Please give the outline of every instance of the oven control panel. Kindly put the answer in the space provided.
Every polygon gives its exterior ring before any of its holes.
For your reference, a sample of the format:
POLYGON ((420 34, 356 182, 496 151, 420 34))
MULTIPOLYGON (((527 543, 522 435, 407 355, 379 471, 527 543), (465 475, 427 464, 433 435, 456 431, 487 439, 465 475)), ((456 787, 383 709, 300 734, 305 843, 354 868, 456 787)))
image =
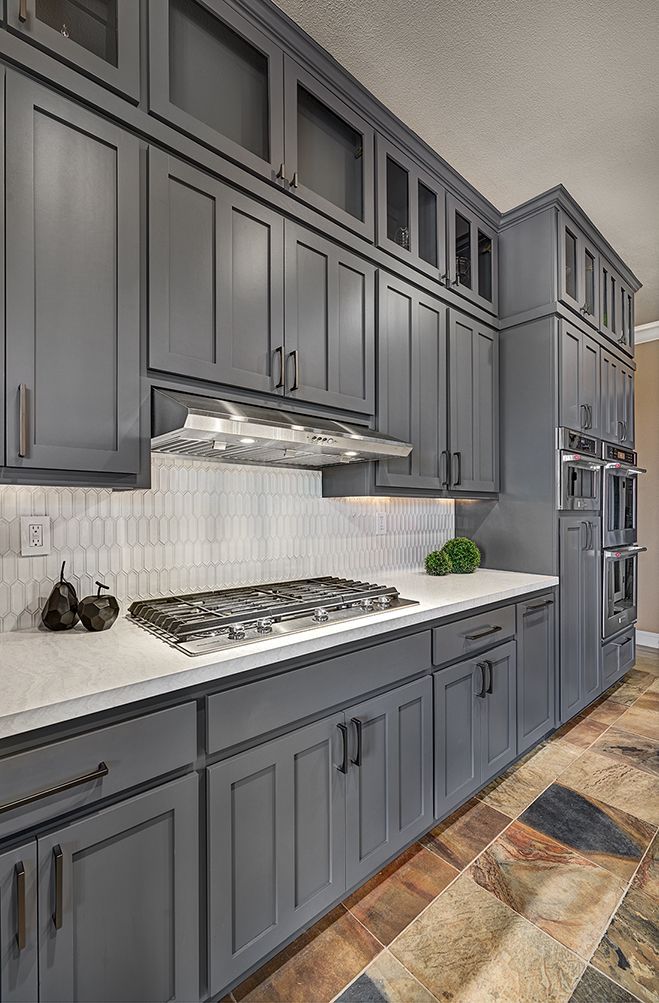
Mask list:
POLYGON ((611 444, 605 443, 603 449, 603 458, 610 462, 617 462, 630 465, 634 465, 636 461, 636 455, 634 451, 611 444))
POLYGON ((583 435, 582 433, 566 428, 560 428, 558 431, 558 445, 559 449, 580 453, 585 456, 590 456, 599 458, 598 440, 589 436, 583 435))

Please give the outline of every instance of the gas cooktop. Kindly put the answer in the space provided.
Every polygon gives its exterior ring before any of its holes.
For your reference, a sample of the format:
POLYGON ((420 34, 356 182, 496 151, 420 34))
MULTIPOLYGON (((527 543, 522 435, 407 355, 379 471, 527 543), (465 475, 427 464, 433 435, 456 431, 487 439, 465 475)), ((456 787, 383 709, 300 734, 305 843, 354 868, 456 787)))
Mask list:
POLYGON ((133 602, 128 612, 135 622, 191 656, 256 641, 415 605, 415 601, 403 599, 395 588, 335 577, 321 577, 287 582, 236 588, 133 602))

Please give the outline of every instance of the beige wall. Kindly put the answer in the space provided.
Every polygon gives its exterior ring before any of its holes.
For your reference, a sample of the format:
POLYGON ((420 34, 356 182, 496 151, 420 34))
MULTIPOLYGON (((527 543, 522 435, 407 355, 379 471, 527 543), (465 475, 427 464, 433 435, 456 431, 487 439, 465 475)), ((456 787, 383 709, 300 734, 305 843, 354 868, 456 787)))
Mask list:
POLYGON ((640 465, 647 468, 648 473, 639 479, 638 541, 648 547, 648 553, 639 556, 639 612, 638 629, 659 633, 659 339, 639 344, 636 350, 637 371, 636 376, 636 445, 640 465))

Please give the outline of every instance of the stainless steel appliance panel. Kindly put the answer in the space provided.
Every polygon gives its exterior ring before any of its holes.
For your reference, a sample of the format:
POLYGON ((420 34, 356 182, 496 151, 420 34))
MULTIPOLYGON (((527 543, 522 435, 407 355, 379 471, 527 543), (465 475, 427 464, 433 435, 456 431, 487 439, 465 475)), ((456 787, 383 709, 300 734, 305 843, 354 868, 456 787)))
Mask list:
POLYGON ((603 611, 602 634, 604 640, 637 621, 638 563, 638 555, 648 549, 645 547, 636 544, 603 551, 603 611))

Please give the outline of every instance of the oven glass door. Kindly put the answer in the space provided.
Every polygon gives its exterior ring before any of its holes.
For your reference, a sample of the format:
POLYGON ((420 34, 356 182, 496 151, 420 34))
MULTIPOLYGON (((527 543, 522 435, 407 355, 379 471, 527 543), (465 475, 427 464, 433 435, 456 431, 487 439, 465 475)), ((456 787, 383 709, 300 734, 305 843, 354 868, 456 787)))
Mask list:
POLYGON ((637 620, 637 580, 638 554, 645 548, 637 547, 604 551, 603 600, 603 638, 609 637, 637 620))
POLYGON ((629 471, 623 468, 605 470, 604 547, 612 547, 634 543, 636 539, 637 527, 637 473, 629 471))
POLYGON ((579 510, 598 511, 600 506, 601 465, 596 462, 574 459, 569 456, 563 455, 561 459, 561 491, 560 508, 568 510, 579 510))

